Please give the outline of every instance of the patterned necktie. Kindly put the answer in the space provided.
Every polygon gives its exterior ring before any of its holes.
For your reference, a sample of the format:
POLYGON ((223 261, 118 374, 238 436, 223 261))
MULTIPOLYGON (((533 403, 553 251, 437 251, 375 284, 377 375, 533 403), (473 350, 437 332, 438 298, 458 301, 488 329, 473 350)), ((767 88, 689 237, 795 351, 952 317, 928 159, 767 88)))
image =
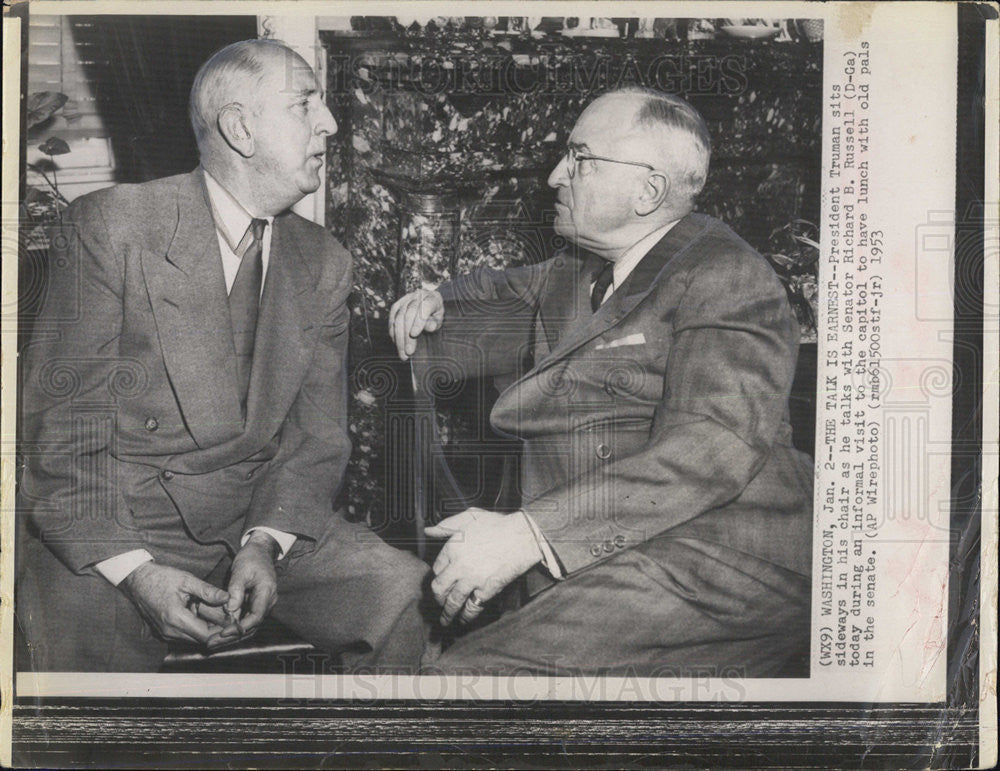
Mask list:
POLYGON ((593 283, 593 287, 591 293, 591 307, 593 312, 596 312, 603 302, 605 295, 613 280, 613 271, 614 263, 602 260, 602 265, 592 273, 591 279, 593 283))
POLYGON ((252 364, 256 326, 263 273, 263 238, 267 222, 262 219, 253 219, 248 229, 252 239, 242 257, 238 271, 229 295, 229 307, 231 316, 237 360, 238 378, 241 389, 241 403, 245 414, 252 364))

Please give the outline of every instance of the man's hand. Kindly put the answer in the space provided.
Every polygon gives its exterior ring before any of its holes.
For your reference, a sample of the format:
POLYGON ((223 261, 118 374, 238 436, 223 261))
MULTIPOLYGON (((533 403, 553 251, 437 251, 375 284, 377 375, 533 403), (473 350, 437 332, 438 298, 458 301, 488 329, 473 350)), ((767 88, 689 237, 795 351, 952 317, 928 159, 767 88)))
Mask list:
POLYGON ((213 645, 209 641, 223 631, 223 626, 215 621, 210 620, 230 598, 227 592, 208 583, 185 571, 148 561, 138 566, 119 585, 158 634, 166 639, 213 645))
POLYGON ((442 295, 435 290, 420 289, 405 295, 392 306, 389 316, 389 333, 397 348, 400 358, 405 361, 416 351, 416 338, 424 332, 434 332, 440 328, 444 319, 444 305, 442 295))
POLYGON ((433 537, 450 537, 433 565, 435 577, 431 585, 435 598, 442 607, 441 623, 446 626, 461 612, 460 619, 467 624, 482 612, 481 603, 491 599, 510 583, 543 559, 541 551, 523 512, 507 515, 476 508, 471 508, 425 530, 426 534, 433 537))
POLYGON ((274 562, 279 550, 279 544, 269 534, 255 530, 234 558, 230 573, 228 596, 224 609, 227 622, 213 643, 222 644, 252 635, 277 601, 277 581, 274 562))

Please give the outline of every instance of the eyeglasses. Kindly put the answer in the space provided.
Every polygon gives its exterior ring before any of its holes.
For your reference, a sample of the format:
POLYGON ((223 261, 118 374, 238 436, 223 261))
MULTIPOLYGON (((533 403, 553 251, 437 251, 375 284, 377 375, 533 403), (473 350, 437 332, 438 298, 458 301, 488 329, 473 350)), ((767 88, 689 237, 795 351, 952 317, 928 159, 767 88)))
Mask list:
POLYGON ((566 152, 565 156, 567 161, 568 175, 571 179, 575 177, 577 168, 579 162, 591 160, 608 162, 635 166, 645 168, 651 171, 655 171, 655 167, 646 163, 623 160, 597 155, 580 153, 573 147, 569 147, 566 152))

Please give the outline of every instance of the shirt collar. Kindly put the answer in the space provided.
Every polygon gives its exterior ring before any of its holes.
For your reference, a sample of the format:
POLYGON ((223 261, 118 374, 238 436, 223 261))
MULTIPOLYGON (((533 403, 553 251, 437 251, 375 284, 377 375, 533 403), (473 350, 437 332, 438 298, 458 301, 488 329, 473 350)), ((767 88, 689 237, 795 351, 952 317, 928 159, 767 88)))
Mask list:
MULTIPOLYGON (((216 228, 232 251, 238 255, 241 244, 253 218, 234 196, 219 183, 208 171, 204 169, 204 175, 206 186, 216 228)), ((273 223, 273 216, 264 218, 270 227, 273 223)))
POLYGON ((620 287, 636 266, 649 251, 680 221, 675 220, 658 228, 645 236, 626 250, 614 264, 613 273, 614 288, 620 287))

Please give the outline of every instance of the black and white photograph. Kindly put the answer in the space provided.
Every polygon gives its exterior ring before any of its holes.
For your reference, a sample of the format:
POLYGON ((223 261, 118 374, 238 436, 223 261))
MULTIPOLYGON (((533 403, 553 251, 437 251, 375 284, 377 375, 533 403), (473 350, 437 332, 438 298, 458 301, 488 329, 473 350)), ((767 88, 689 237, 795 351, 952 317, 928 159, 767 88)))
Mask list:
POLYGON ((19 143, 4 150, 4 611, 8 761, 17 767, 187 764, 303 767, 413 764, 515 767, 623 763, 638 750, 655 766, 823 765, 820 737, 839 734, 836 767, 861 767, 864 737, 898 709, 909 732, 881 737, 887 765, 920 758, 927 767, 983 767, 997 746, 979 706, 984 671, 995 681, 995 567, 981 577, 978 549, 996 541, 995 446, 983 375, 995 361, 995 244, 996 152, 988 117, 964 130, 956 115, 989 91, 995 113, 996 6, 918 5, 943 36, 916 54, 903 14, 808 3, 735 3, 631 4, 535 3, 540 16, 498 15, 532 5, 395 3, 132 5, 30 2, 5 21, 5 107, 20 100, 19 143), (805 726, 797 756, 777 727, 746 744, 747 724, 774 719, 805 726), (942 116, 920 125, 906 109, 923 88, 939 95, 942 116), (587 725, 558 762, 545 740, 575 720, 587 725), (948 741, 913 739, 958 709, 948 741), (504 704, 525 723, 505 739, 504 704), (227 719, 260 738, 226 736, 227 719))

